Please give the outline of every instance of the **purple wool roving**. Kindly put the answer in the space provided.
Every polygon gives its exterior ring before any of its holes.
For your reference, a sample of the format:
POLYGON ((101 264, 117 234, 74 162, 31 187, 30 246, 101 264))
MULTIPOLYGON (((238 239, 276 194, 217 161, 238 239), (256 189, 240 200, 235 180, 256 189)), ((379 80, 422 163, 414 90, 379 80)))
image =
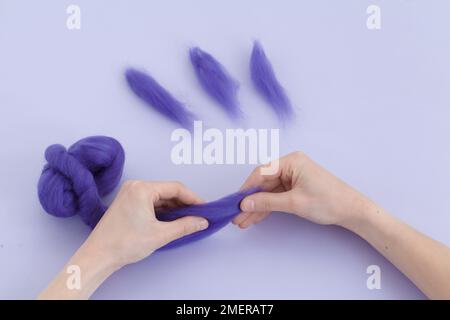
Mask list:
POLYGON ((215 101, 219 103, 230 116, 235 119, 242 116, 242 112, 240 109, 237 95, 239 87, 239 83, 231 77, 222 64, 219 63, 213 56, 197 47, 191 48, 189 53, 191 62, 193 66, 198 80, 203 88, 215 101))
POLYGON ((103 136, 93 136, 78 141, 67 150, 64 146, 56 144, 48 147, 45 152, 47 163, 44 167, 38 183, 38 194, 41 205, 49 214, 59 217, 68 217, 78 214, 84 222, 93 229, 108 207, 102 203, 101 198, 111 192, 118 184, 122 174, 125 156, 123 148, 118 141, 112 138, 103 136))
POLYGON ((250 68, 251 78, 256 89, 272 107, 278 116, 280 120, 284 121, 288 120, 293 114, 293 110, 289 99, 284 89, 276 78, 273 68, 264 51, 261 45, 258 41, 255 41, 252 52, 250 62, 250 68))
POLYGON ((186 106, 175 98, 153 78, 149 75, 141 71, 130 68, 125 71, 126 79, 132 91, 145 102, 167 118, 179 124, 185 128, 191 130, 193 126, 194 114, 189 111, 186 106))
MULTIPOLYGON (((94 228, 107 209, 101 198, 112 192, 119 182, 123 171, 125 157, 123 148, 118 141, 110 137, 102 136, 91 136, 78 141, 67 150, 61 145, 50 145, 45 152, 47 163, 44 167, 38 183, 38 196, 41 204, 46 212, 57 217, 68 217, 79 214, 84 223, 94 228)), ((160 250, 178 247, 183 245, 206 237, 218 231, 231 221, 240 211, 240 202, 246 196, 258 191, 258 189, 251 189, 244 191, 240 191, 214 202, 177 208, 157 212, 156 217, 162 221, 171 221, 185 216, 192 215, 204 217, 209 221, 209 227, 205 230, 192 234, 176 240, 159 249, 160 250)))
POLYGON ((178 247, 186 243, 202 239, 216 232, 225 226, 236 216, 241 212, 240 207, 240 203, 243 198, 260 190, 256 188, 253 188, 237 192, 215 201, 203 204, 195 205, 172 209, 165 211, 156 213, 158 220, 165 221, 171 221, 184 216, 200 216, 206 218, 209 223, 208 229, 191 234, 173 241, 160 249, 161 250, 178 247))

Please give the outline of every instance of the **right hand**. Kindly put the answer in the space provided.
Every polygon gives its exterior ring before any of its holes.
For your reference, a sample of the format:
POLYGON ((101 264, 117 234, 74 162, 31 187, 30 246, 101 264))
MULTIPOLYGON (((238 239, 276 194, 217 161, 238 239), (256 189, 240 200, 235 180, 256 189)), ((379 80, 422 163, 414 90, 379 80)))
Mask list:
POLYGON ((262 166, 255 169, 245 182, 241 189, 246 189, 252 187, 259 187, 265 190, 246 197, 241 203, 242 212, 232 222, 242 228, 246 228, 265 219, 273 211, 279 211, 291 213, 319 224, 336 224, 345 227, 353 223, 360 211, 361 207, 370 202, 367 198, 327 171, 301 152, 295 152, 279 159, 279 167, 276 173, 267 175, 261 173, 262 166))

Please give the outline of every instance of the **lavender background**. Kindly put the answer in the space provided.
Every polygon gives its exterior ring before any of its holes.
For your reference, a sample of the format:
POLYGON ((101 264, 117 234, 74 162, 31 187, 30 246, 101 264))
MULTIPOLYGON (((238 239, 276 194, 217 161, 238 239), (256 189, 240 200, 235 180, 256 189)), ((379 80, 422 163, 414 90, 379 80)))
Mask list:
MULTIPOLYGON (((43 163, 43 150, 51 143, 70 144, 85 136, 97 134, 113 135, 124 145, 127 155, 124 179, 180 180, 207 199, 212 200, 236 190, 252 169, 251 165, 219 166, 174 166, 170 160, 170 134, 175 127, 143 106, 126 87, 123 75, 124 68, 131 65, 147 69, 178 97, 190 104, 210 127, 234 128, 225 115, 199 88, 188 60, 188 48, 195 44, 215 55, 241 83, 240 99, 248 116, 247 127, 274 128, 278 125, 268 106, 255 94, 249 79, 248 60, 253 39, 260 39, 298 110, 297 121, 281 133, 282 154, 300 149, 403 220, 440 241, 450 245, 450 147, 450 72, 449 1, 410 0, 284 1, 210 1, 206 0, 176 1, 40 1, 0 0, 0 298, 33 298, 51 279, 88 235, 88 228, 77 218, 62 220, 45 214, 38 203, 36 185, 43 163), (366 27, 366 7, 371 4, 381 5, 383 29, 370 32, 366 27), (72 2, 82 9, 82 30, 67 31, 65 9, 72 2)), ((176 250, 160 253, 117 272, 94 294, 94 298, 181 298, 275 298, 318 298, 419 299, 425 297, 401 273, 358 237, 336 227, 314 225, 289 215, 277 214, 244 232, 232 226, 205 240, 176 250), (380 265, 382 272, 382 290, 366 289, 366 267, 372 264, 380 265)))

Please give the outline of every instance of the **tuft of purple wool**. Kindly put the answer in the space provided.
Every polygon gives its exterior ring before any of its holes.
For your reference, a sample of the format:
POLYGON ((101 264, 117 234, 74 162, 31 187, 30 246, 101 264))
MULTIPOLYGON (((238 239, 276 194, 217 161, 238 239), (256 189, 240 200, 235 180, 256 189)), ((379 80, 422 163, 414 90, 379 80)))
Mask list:
POLYGON ((222 64, 216 60, 213 56, 197 47, 195 47, 190 49, 189 54, 191 62, 195 71, 196 76, 202 87, 208 94, 211 97, 222 106, 227 113, 233 118, 239 118, 242 114, 239 105, 237 95, 239 88, 239 83, 231 77, 222 64))
MULTIPOLYGON (((61 145, 56 144, 48 147, 45 152, 47 162, 42 171, 38 184, 38 196, 41 204, 45 211, 54 216, 63 218, 75 215, 79 215, 85 224, 94 228, 108 208, 103 202, 101 198, 111 193, 120 181, 122 175, 125 157, 124 150, 118 141, 110 137, 102 136, 91 136, 77 142, 68 149, 61 145)), ((202 239, 218 231, 231 221, 240 211, 240 202, 246 196, 260 190, 258 188, 235 193, 216 201, 204 204, 187 206, 163 211, 156 212, 157 218, 162 221, 171 221, 186 216, 192 215, 204 217, 210 222, 207 229, 198 232, 178 239, 164 246, 160 250, 178 247, 191 242, 202 239)))
POLYGON ((179 124, 185 128, 191 130, 193 125, 194 114, 189 111, 184 104, 179 101, 169 92, 158 83, 155 79, 145 72, 130 68, 126 70, 125 75, 129 86, 134 93, 145 102, 167 118, 179 124))
POLYGON ((272 107, 278 116, 280 120, 285 121, 289 119, 293 115, 293 111, 291 103, 284 89, 276 78, 273 68, 264 51, 261 45, 258 41, 255 41, 251 55, 250 64, 250 68, 251 78, 256 89, 272 107))

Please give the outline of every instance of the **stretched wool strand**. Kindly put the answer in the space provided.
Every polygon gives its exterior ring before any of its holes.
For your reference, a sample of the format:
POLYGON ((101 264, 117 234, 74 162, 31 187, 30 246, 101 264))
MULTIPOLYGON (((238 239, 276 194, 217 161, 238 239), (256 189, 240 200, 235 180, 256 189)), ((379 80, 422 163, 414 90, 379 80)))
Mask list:
POLYGON ((239 83, 231 77, 222 64, 219 63, 213 56, 197 47, 189 49, 190 59, 195 71, 198 81, 209 96, 222 106, 225 111, 234 119, 239 118, 242 114, 239 105, 237 95, 239 87, 239 83))
POLYGON ((126 79, 132 91, 145 102, 167 118, 190 130, 192 129, 194 116, 185 106, 185 105, 175 98, 153 78, 149 75, 141 71, 130 68, 125 72, 126 79))
POLYGON ((158 212, 156 215, 159 220, 164 221, 171 221, 188 215, 205 217, 209 223, 208 229, 191 234, 179 239, 173 241, 160 249, 163 250, 178 247, 186 243, 202 239, 216 232, 225 226, 236 216, 241 212, 240 207, 240 202, 247 196, 260 190, 255 188, 237 192, 215 201, 203 204, 195 205, 172 209, 164 212, 158 212))
POLYGON ((252 80, 254 85, 257 90, 272 107, 278 116, 280 120, 285 121, 289 119, 293 114, 291 103, 284 89, 276 78, 273 68, 264 51, 260 43, 256 41, 254 44, 250 61, 250 71, 252 80))
MULTIPOLYGON (((38 185, 38 196, 41 204, 45 211, 57 217, 68 217, 79 214, 84 223, 94 228, 108 208, 102 201, 101 198, 111 193, 118 184, 122 175, 125 157, 124 150, 118 141, 112 138, 103 136, 93 136, 78 141, 67 150, 61 145, 52 145, 47 148, 45 155, 47 162, 41 174, 38 185)), ((202 239, 218 231, 231 221, 240 211, 240 201, 246 196, 259 190, 250 189, 245 191, 238 192, 216 201, 208 203, 183 207, 157 212, 156 215, 159 220, 170 221, 186 216, 192 215, 204 217, 210 222, 207 229, 186 236, 169 243, 160 250, 178 247, 191 242, 202 239)))

